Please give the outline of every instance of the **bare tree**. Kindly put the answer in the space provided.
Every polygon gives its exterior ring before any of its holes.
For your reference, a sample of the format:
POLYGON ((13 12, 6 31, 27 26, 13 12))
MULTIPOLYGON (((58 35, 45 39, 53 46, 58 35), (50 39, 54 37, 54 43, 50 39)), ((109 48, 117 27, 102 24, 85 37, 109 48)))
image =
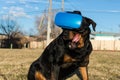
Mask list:
POLYGON ((15 33, 19 31, 19 27, 15 21, 16 20, 10 19, 10 17, 9 17, 5 19, 1 19, 0 26, 0 28, 3 34, 4 34, 9 38, 14 35, 15 35, 15 33))
MULTIPOLYGON (((37 16, 36 19, 36 26, 39 32, 39 36, 44 36, 44 38, 47 34, 48 18, 48 16, 46 12, 42 15, 41 16, 37 16)), ((56 27, 55 28, 54 19, 54 14, 56 13, 54 13, 50 16, 52 16, 51 25, 51 34, 50 34, 52 38, 55 38, 59 33, 60 35, 60 28, 56 27)))
POLYGON ((3 35, 4 33, 7 37, 6 43, 7 47, 11 47, 9 46, 14 43, 14 44, 18 44, 14 42, 16 42, 17 41, 15 40, 20 41, 21 38, 23 38, 23 35, 19 28, 19 26, 16 21, 12 19, 9 17, 5 18, 7 19, 1 19, 0 24, 0 28, 2 32, 3 35))
POLYGON ((44 13, 44 14, 40 16, 36 16, 36 26, 38 30, 40 35, 42 35, 46 33, 47 29, 47 22, 48 22, 46 13, 44 13))

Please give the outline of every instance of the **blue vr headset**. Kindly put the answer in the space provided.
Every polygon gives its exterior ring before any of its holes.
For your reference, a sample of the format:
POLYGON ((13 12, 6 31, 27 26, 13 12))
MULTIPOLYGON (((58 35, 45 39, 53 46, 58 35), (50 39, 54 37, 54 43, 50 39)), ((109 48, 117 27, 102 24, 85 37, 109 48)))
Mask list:
POLYGON ((71 29, 75 29, 80 28, 82 21, 82 16, 79 14, 70 13, 66 12, 60 12, 56 14, 55 19, 55 24, 60 27, 62 28, 71 29))

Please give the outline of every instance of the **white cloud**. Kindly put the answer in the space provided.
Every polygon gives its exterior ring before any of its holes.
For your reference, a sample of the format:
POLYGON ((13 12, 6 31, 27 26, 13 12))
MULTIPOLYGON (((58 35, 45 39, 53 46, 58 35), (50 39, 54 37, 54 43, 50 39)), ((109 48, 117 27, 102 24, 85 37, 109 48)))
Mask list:
POLYGON ((0 10, 0 14, 3 14, 5 12, 1 11, 0 10))
POLYGON ((46 0, 47 1, 43 0, 31 0, 30 2, 36 3, 43 2, 49 2, 46 0))
POLYGON ((9 0, 11 1, 6 1, 6 3, 11 4, 17 3, 14 1, 9 0))
POLYGON ((27 13, 25 13, 24 9, 20 7, 11 7, 9 10, 9 14, 15 17, 25 17, 30 18, 29 14, 28 16, 27 13))
POLYGON ((9 8, 7 7, 2 7, 2 9, 6 10, 7 9, 9 8))
POLYGON ((11 8, 10 6, 10 11, 24 11, 24 9, 20 7, 12 6, 11 8))
POLYGON ((35 7, 35 10, 39 10, 39 7, 35 7))
POLYGON ((49 0, 30 0, 26 2, 35 3, 42 3, 40 4, 46 3, 44 4, 49 3, 49 0))
POLYGON ((27 4, 24 6, 27 8, 33 8, 33 7, 27 4))
POLYGON ((26 0, 19 0, 19 2, 25 4, 26 2, 26 0))
POLYGON ((3 20, 11 19, 9 20, 15 20, 15 18, 11 16, 7 15, 3 15, 2 17, 2 21, 3 20))

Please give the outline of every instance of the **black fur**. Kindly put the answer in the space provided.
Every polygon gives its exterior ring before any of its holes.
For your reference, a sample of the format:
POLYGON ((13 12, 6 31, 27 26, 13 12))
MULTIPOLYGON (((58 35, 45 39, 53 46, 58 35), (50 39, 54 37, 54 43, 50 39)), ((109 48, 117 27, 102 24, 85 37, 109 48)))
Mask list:
MULTIPOLYGON (((71 30, 63 29, 63 32, 54 40, 48 45, 42 54, 37 60, 33 62, 29 70, 28 75, 28 80, 35 80, 35 73, 36 71, 40 71, 44 76, 47 80, 51 80, 51 76, 52 74, 54 75, 54 79, 52 80, 63 80, 65 79, 74 73, 78 68, 83 66, 87 66, 89 62, 89 56, 92 50, 92 46, 90 41, 89 39, 91 31, 89 27, 91 23, 94 31, 95 29, 96 23, 92 20, 86 17, 83 17, 83 19, 81 27, 78 29, 71 30), (70 46, 70 43, 72 43, 72 39, 69 38, 70 34, 69 33, 70 31, 75 34, 77 33, 81 34, 84 39, 84 46, 83 46, 79 48, 77 43, 76 42, 76 47, 72 48, 68 46, 70 46), (66 62, 64 60, 64 56, 67 55, 68 55, 76 61, 66 62)), ((76 11, 72 12, 78 14, 78 13, 82 14, 80 12, 76 11)))

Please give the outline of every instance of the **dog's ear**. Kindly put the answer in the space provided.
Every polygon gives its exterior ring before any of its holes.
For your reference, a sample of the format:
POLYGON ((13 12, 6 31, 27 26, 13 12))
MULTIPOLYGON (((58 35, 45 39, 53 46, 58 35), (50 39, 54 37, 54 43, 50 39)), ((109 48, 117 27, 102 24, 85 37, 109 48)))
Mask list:
POLYGON ((92 27, 95 32, 96 24, 92 19, 85 17, 85 18, 88 24, 89 22, 89 25, 92 24, 92 27))

